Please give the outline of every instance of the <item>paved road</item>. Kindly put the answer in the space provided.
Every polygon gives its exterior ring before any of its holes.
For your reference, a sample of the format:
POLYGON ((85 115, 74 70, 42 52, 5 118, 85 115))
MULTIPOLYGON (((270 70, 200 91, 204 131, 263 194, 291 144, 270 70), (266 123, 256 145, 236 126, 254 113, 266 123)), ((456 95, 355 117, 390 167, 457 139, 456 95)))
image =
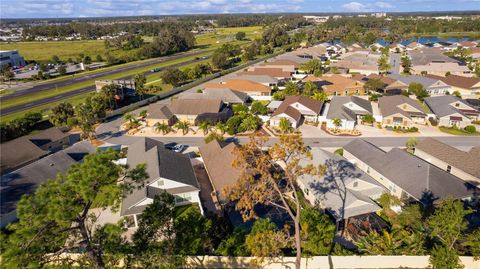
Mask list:
POLYGON ((391 67, 390 72, 393 74, 398 74, 400 73, 401 55, 400 53, 390 53, 390 63, 391 67))
MULTIPOLYGON (((122 117, 117 117, 101 125, 97 130, 97 138, 111 144, 130 145, 139 139, 139 137, 128 136, 123 132, 119 131, 119 128, 123 121, 122 117)), ((315 147, 326 147, 335 148, 342 147, 351 141, 357 138, 345 137, 323 137, 321 138, 304 138, 304 141, 307 145, 315 147)), ((475 146, 480 146, 480 137, 449 136, 437 137, 434 138, 452 146, 462 148, 469 148, 475 146)), ((380 147, 404 147, 409 137, 361 137, 364 139, 380 147)), ((173 142, 193 146, 200 146, 204 144, 204 138, 200 137, 170 137, 166 138, 160 137, 151 137, 154 139, 167 143, 173 142)), ((235 137, 234 140, 240 143, 245 143, 248 141, 248 137, 235 137)), ((268 144, 270 145, 278 141, 278 138, 270 138, 268 144)))
MULTIPOLYGON (((18 112, 36 107, 71 97, 82 94, 90 92, 95 90, 95 86, 91 85, 83 88, 67 92, 53 96, 42 99, 37 100, 27 103, 16 106, 9 107, 4 109, 0 109, 0 115, 7 115, 13 113, 18 112)), ((208 56, 202 59, 194 59, 184 62, 167 66, 169 67, 179 67, 210 58, 212 56, 208 56)), ((185 54, 168 57, 167 56, 168 60, 179 59, 179 58, 188 57, 199 53, 191 53, 189 54, 185 54)), ((121 67, 122 71, 126 71, 145 66, 146 65, 139 66, 135 64, 136 68, 130 68, 126 70, 121 67)), ((119 69, 114 69, 115 72, 107 74, 103 73, 103 75, 107 75, 114 74, 120 72, 119 69)), ((131 76, 119 78, 122 79, 127 79, 131 78, 131 76)), ((91 76, 87 76, 89 80, 95 77, 91 76)), ((23 91, 30 91, 34 88, 30 88, 32 89, 22 90, 23 91)), ((163 57, 161 62, 167 61, 163 57)), ((67 82, 71 84, 72 79, 67 82)), ((42 89, 37 91, 42 91, 46 89, 40 88, 42 89)), ((148 71, 144 74, 149 74, 150 72, 148 71)), ((9 94, 4 97, 10 96, 9 94)), ((201 52, 205 54, 205 51, 201 52)), ((157 65, 160 62, 156 62, 157 65)), ((0 99, 0 102, 4 100, 0 99)), ((159 69, 162 70, 163 68, 159 69)))

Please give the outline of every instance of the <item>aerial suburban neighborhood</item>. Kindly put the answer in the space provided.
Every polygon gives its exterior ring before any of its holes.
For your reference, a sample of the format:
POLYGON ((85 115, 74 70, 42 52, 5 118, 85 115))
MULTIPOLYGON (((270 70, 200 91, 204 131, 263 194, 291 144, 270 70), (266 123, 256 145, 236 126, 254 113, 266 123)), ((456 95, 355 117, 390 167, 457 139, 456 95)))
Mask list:
POLYGON ((7 268, 386 268, 480 269, 480 10, 477 1, 435 1, 436 7, 422 2, 331 1, 332 6, 321 10, 315 1, 215 1, 175 3, 161 0, 148 3, 141 1, 47 1, 0 1, 0 199, 0 267, 7 268))

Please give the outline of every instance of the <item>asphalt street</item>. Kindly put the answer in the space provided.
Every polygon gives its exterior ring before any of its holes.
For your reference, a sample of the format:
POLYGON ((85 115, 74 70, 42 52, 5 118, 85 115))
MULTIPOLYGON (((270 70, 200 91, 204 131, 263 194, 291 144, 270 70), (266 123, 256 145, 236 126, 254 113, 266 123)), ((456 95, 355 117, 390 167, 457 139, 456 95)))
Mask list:
MULTIPOLYGON (((141 138, 137 136, 127 136, 124 131, 119 131, 121 125, 123 121, 123 117, 116 117, 100 125, 96 132, 97 138, 111 144, 118 144, 128 146, 141 138)), ((304 138, 305 144, 314 147, 324 147, 337 148, 342 147, 356 138, 350 137, 323 137, 321 138, 304 138)), ((454 147, 464 148, 468 148, 476 146, 480 146, 480 137, 454 136, 447 136, 434 138, 454 147)), ((380 147, 404 147, 409 137, 360 137, 380 147)), ((192 146, 199 146, 204 145, 204 137, 186 137, 180 136, 178 137, 150 137, 165 143, 177 143, 192 146)), ((230 139, 240 143, 244 143, 248 142, 248 137, 235 137, 230 139)), ((278 141, 278 138, 271 137, 266 145, 270 145, 278 141)))
MULTIPOLYGON (((86 87, 49 97, 37 100, 27 103, 2 109, 0 109, 0 115, 6 115, 36 107, 61 100, 78 95, 90 92, 95 90, 95 86, 91 85, 86 87)), ((142 64, 138 64, 133 68, 128 67, 128 69, 123 68, 102 72, 102 75, 96 75, 87 76, 77 79, 83 79, 78 81, 74 79, 57 83, 62 83, 62 85, 56 85, 58 87, 91 79, 113 74, 138 68, 153 65, 150 61, 147 65, 142 64)), ((194 53, 178 55, 159 59, 155 64, 167 61, 193 56, 199 54, 199 51, 194 53)), ((212 56, 208 56, 200 59, 194 59, 184 62, 167 66, 169 67, 179 67, 210 58, 212 56)), ((23 94, 29 94, 46 90, 42 84, 29 89, 22 90, 23 94)), ((2 97, 8 97, 21 91, 16 92, 2 97)), ((128 79, 132 77, 130 76, 119 78, 120 79, 128 79)), ((150 74, 148 70, 145 74, 150 74)), ((5 100, 0 98, 0 102, 5 100)), ((164 69, 160 67, 160 71, 164 69)), ((48 89, 52 89, 51 85, 48 89)), ((205 53, 206 51, 200 52, 205 53)))

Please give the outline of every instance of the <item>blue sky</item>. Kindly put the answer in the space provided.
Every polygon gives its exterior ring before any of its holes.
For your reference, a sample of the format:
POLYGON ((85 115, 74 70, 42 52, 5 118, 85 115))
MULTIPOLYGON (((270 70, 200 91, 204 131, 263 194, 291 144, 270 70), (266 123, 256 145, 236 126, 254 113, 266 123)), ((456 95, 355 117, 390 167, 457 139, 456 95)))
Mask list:
POLYGON ((141 15, 195 14, 204 13, 258 13, 281 12, 362 12, 383 11, 388 12, 411 11, 441 11, 464 10, 480 10, 480 0, 371 0, 0 0, 0 18, 68 17, 128 16, 141 15))

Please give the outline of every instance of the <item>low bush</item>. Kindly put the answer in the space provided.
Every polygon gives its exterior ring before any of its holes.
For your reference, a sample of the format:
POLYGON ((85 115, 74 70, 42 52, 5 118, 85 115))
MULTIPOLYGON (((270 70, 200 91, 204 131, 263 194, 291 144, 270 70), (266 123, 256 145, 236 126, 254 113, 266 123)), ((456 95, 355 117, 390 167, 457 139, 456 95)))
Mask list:
POLYGON ((471 133, 475 133, 476 131, 476 127, 472 125, 468 125, 470 126, 466 126, 464 129, 466 132, 471 133))
POLYGON ((438 125, 438 121, 434 118, 430 118, 428 119, 432 127, 433 126, 437 126, 438 125))

